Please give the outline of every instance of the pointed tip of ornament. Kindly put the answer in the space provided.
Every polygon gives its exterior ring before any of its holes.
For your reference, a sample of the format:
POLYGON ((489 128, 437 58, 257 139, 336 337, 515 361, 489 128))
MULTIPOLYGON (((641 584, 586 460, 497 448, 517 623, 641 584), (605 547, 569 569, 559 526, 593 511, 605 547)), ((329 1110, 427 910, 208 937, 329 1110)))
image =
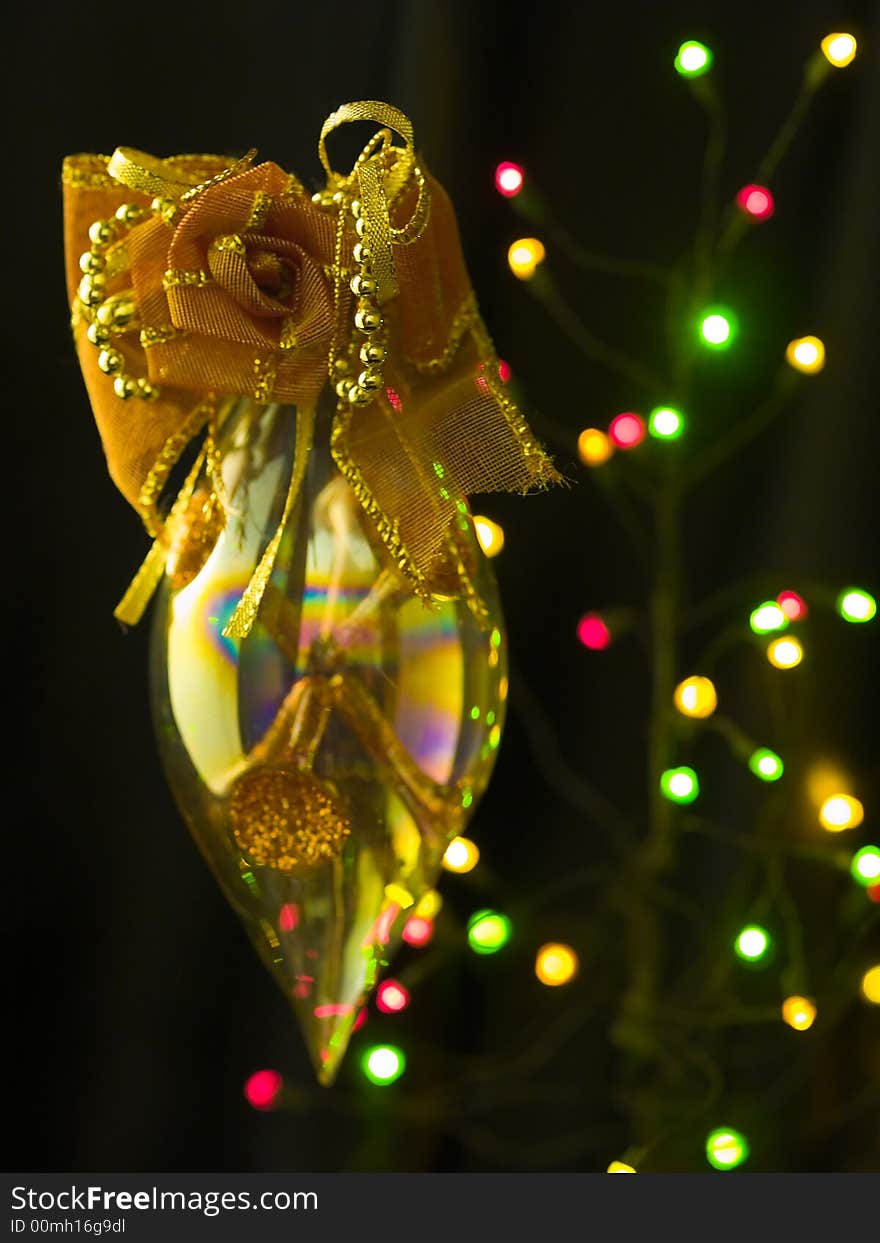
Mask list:
POLYGON ((331 1087, 334 1085, 342 1059, 338 1058, 332 1065, 316 1066, 316 1074, 319 1085, 323 1087, 331 1087))
POLYGON ((329 1087, 334 1084, 348 1047, 359 1008, 350 1004, 329 1004, 314 1006, 298 1001, 295 1007, 318 1082, 322 1086, 329 1087))

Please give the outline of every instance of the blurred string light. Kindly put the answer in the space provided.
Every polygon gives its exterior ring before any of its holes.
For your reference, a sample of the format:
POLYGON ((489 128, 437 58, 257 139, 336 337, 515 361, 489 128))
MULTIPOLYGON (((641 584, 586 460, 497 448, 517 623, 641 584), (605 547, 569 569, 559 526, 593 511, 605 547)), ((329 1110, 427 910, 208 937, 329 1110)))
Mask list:
POLYGON ((386 1086, 394 1082, 404 1073, 406 1065, 405 1055, 401 1049, 392 1045, 379 1045, 366 1049, 363 1055, 361 1063, 364 1076, 377 1086, 386 1086))
POLYGON ((822 827, 831 832, 837 832, 857 827, 861 824, 864 817, 864 808, 859 800, 847 794, 838 793, 832 795, 824 800, 819 810, 819 819, 822 827))
POLYGON ((585 465, 595 468, 607 462, 614 452, 614 445, 607 434, 597 428, 587 428, 579 434, 577 445, 579 457, 585 465))
POLYGON ((257 1110, 266 1111, 274 1109, 283 1086, 283 1080, 281 1074, 275 1069, 262 1069, 251 1075, 247 1080, 244 1087, 244 1094, 250 1105, 257 1110))
POLYGON ((485 555, 490 558, 498 555, 504 548, 505 538, 503 529, 500 525, 489 518, 482 515, 474 515, 474 522, 475 532, 479 543, 485 555))
POLYGON ((461 836, 457 836, 449 843, 444 854, 442 862, 443 867, 452 872, 462 874, 471 871, 479 861, 480 855, 479 848, 471 839, 461 836))
POLYGON ((637 414, 633 412, 623 412, 615 417, 609 425, 608 434, 615 447, 624 450, 635 448, 645 439, 645 421, 637 414))
POLYGON ((677 710, 685 716, 701 719, 708 718, 717 708, 717 693, 714 685, 709 678, 693 675, 680 682, 674 692, 674 703, 677 710))
POLYGON ((723 1127, 712 1131, 707 1138, 705 1147, 708 1163, 718 1170, 727 1170, 735 1168, 747 1160, 749 1153, 748 1142, 743 1134, 731 1128, 723 1127))
POLYGON ((761 926, 754 924, 745 927, 740 931, 735 940, 734 945, 735 952, 740 959, 749 962, 759 962, 766 956, 771 944, 769 933, 761 926))
POLYGON ((857 587, 849 587, 840 593, 836 605, 839 615, 845 620, 852 623, 863 623, 873 619, 877 611, 877 606, 875 598, 865 590, 857 587))
POLYGON ((873 1004, 880 1004, 880 963, 868 969, 863 975, 861 983, 861 991, 864 999, 873 1004))
POLYGON ((522 191, 524 183, 524 171, 520 165, 507 161, 498 164, 495 171, 495 187, 501 195, 507 198, 515 197, 522 191))
POLYGON ((410 993, 404 986, 394 979, 387 979, 380 984, 376 994, 376 1006, 382 1013, 398 1013, 406 1009, 410 1002, 410 993))
POLYGON ((702 341, 708 348, 719 350, 727 349, 732 344, 737 332, 737 321, 730 309, 718 307, 706 310, 701 317, 699 327, 699 334, 702 341))
POLYGON ((783 775, 784 765, 780 756, 768 748, 758 748, 751 755, 748 762, 751 772, 765 782, 772 782, 777 780, 783 775))
POLYGON ((572 980, 577 975, 579 964, 577 954, 570 946, 560 943, 547 943, 539 949, 536 956, 535 972, 539 981, 549 987, 561 986, 572 980))
POLYGON ((850 866, 852 877, 860 884, 866 887, 870 886, 880 878, 880 848, 874 845, 866 845, 860 849, 853 855, 850 866))
POLYGON ((414 914, 407 920, 402 932, 402 939, 408 944, 416 948, 424 947, 432 940, 434 932, 434 925, 431 920, 414 914))
POLYGON ((789 621, 795 621, 804 620, 807 616, 809 611, 806 602, 798 593, 791 590, 783 590, 777 597, 776 601, 789 621))
POLYGON ((681 76, 687 78, 696 78, 708 72, 712 65, 713 55, 710 49, 701 42, 694 40, 688 40, 680 45, 674 61, 674 67, 681 76))
POLYGON ((774 601, 765 601, 752 610, 749 619, 749 625, 753 632, 760 635, 766 634, 785 629, 788 625, 788 618, 779 604, 774 601))
POLYGON ((767 658, 772 665, 779 669, 788 669, 796 667, 803 661, 804 653, 802 645, 796 638, 790 637, 772 639, 767 649, 767 658))
POLYGON ((866 889, 867 898, 875 903, 880 904, 880 882, 876 882, 868 885, 866 889))
POLYGON ((802 996, 794 995, 785 999, 781 1007, 783 1021, 795 1031, 807 1031, 814 1023, 817 1013, 817 1008, 812 1000, 802 996))
POLYGON ((677 409, 670 407, 657 407, 651 412, 648 422, 648 431, 653 438, 664 440, 672 440, 680 438, 685 429, 683 416, 677 409))
POLYGON ((666 770, 661 774, 660 781, 661 792, 665 798, 672 802, 683 805, 691 803, 698 797, 700 788, 696 772, 691 768, 683 766, 666 770))
POLYGON ((857 53, 857 41, 853 35, 843 32, 836 32, 828 35, 820 42, 821 50, 827 61, 836 68, 842 68, 851 64, 857 53))
POLYGON ((508 263, 511 271, 518 279, 525 280, 531 279, 535 275, 538 265, 544 261, 546 254, 543 244, 537 238, 521 238, 512 243, 508 251, 508 263))
POLYGON ((767 220, 773 215, 775 208, 774 198, 769 189, 757 184, 747 184, 740 189, 736 196, 736 202, 741 211, 753 219, 759 221, 767 220))
POLYGON ((786 360, 791 367, 805 374, 816 374, 824 368, 825 362, 825 346, 819 338, 814 336, 805 336, 791 341, 786 348, 786 360))
POLYGON ((487 909, 475 912, 468 921, 467 933, 469 945, 474 952, 481 955, 489 955, 498 952, 512 937, 512 924, 507 916, 499 912, 487 909))
POLYGON ((606 1172, 610 1174, 636 1174, 635 1168, 623 1162, 615 1160, 611 1162, 607 1168, 606 1172))
POLYGON ((577 636, 580 642, 589 650, 598 651, 606 649, 612 641, 612 634, 607 624, 599 614, 591 613, 582 616, 578 622, 577 631, 577 636))

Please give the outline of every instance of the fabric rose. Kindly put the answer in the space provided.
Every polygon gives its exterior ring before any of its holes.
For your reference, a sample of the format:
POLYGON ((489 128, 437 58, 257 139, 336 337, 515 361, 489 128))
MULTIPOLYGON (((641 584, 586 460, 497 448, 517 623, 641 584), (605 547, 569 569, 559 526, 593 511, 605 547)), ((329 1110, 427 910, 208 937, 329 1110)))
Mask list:
POLYGON ((333 289, 326 273, 334 259, 335 220, 317 207, 298 183, 274 163, 265 163, 204 189, 170 225, 157 216, 130 235, 132 274, 150 380, 189 390, 244 394, 305 404, 314 400, 326 379, 326 363, 334 326, 333 289))

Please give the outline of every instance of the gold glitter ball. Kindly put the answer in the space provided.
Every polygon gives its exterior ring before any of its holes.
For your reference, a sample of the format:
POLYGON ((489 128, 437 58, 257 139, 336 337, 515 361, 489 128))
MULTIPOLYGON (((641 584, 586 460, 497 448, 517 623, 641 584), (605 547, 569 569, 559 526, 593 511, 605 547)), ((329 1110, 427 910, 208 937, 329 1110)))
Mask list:
POLYGON ((311 774, 294 769, 263 766, 249 770, 236 780, 230 794, 229 817, 236 845, 254 866, 274 868, 286 872, 323 863, 338 857, 351 830, 350 821, 338 796, 330 785, 311 774))

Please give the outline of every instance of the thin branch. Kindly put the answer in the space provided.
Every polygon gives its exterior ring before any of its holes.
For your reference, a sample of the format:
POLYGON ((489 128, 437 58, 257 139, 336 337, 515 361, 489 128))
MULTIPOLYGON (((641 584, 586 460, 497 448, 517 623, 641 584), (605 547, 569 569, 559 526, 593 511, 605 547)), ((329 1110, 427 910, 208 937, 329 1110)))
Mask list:
POLYGON ((729 431, 711 444, 685 468, 685 483, 687 487, 692 488, 741 451, 769 427, 782 411, 792 393, 796 380, 794 372, 784 365, 777 374, 773 390, 765 400, 759 404, 751 414, 733 424, 729 431))
POLYGON ((602 341, 591 332, 572 308, 564 301, 547 272, 540 269, 527 283, 530 291, 542 304, 561 329, 585 356, 615 374, 622 376, 627 382, 655 392, 662 389, 663 385, 657 376, 638 361, 622 351, 602 341))
POLYGON ((563 256, 576 266, 583 270, 652 281, 664 285, 668 284, 673 275, 671 271, 659 265, 645 262, 614 258, 604 254, 585 250, 553 215, 545 198, 533 187, 529 187, 510 202, 518 215, 536 225, 547 239, 551 241, 563 256))
POLYGON ((576 809, 602 830, 617 853, 622 849, 621 836, 625 845, 632 842, 634 835, 633 825, 613 804, 581 775, 570 767, 561 750, 550 720, 538 698, 534 696, 517 672, 512 670, 510 682, 512 702, 538 768, 544 781, 557 792, 561 800, 576 809))

